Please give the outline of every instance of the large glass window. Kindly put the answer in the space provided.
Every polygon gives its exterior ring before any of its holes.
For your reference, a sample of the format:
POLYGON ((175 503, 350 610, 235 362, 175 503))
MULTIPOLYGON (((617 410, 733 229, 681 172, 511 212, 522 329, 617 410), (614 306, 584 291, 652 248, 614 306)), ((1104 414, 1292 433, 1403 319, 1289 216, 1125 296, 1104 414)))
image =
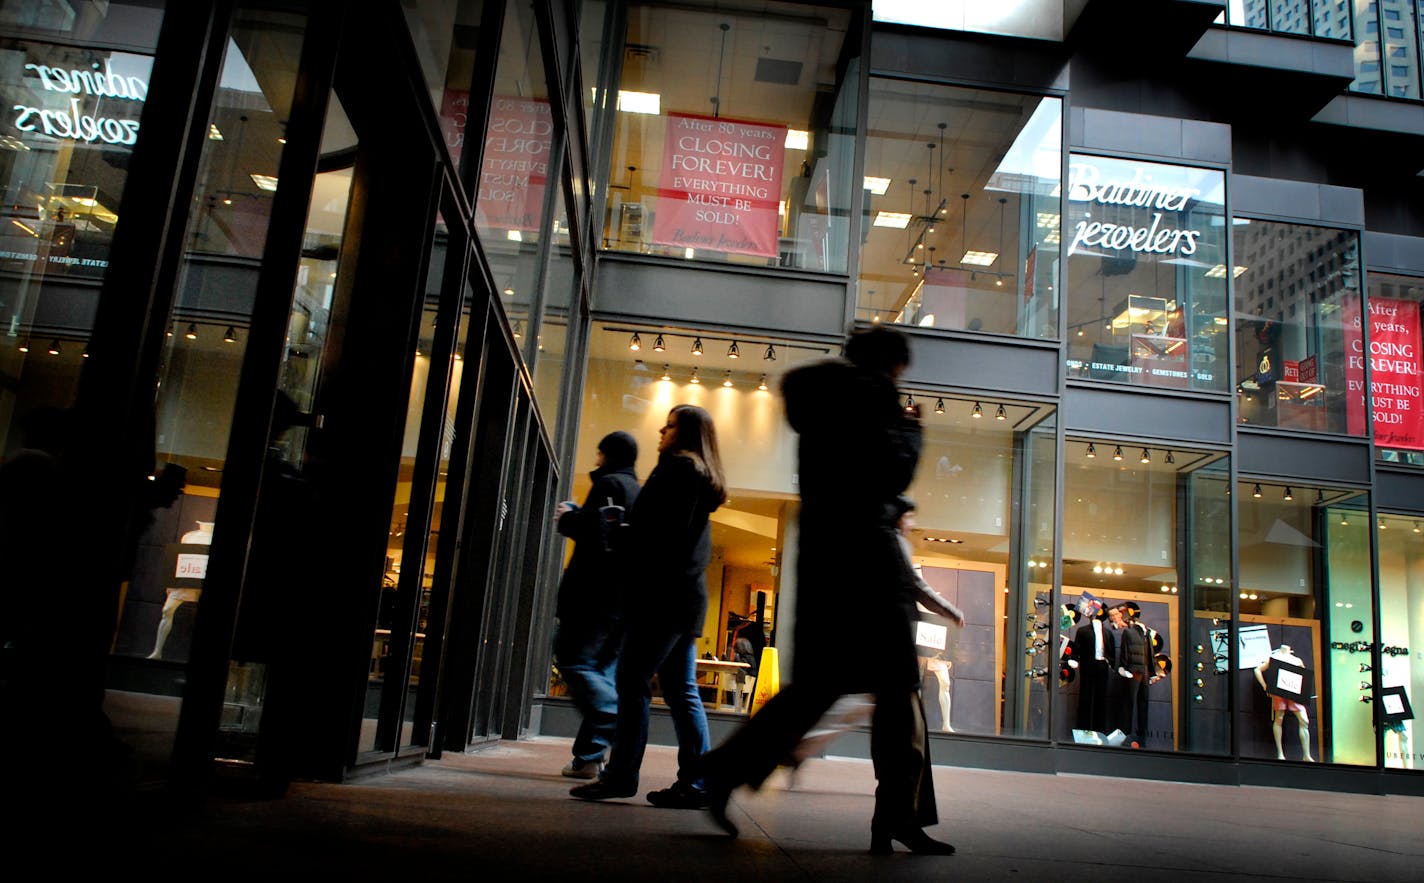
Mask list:
POLYGON ((458 167, 465 146, 466 126, 475 57, 484 5, 482 0, 415 0, 402 4, 421 70, 453 160, 458 167))
POLYGON ((1420 389, 1424 373, 1424 341, 1421 337, 1421 307, 1424 303, 1424 278, 1372 273, 1367 275, 1370 330, 1373 429, 1376 448, 1383 461, 1424 465, 1424 393, 1420 389))
POLYGON ((1060 255, 1061 102, 1057 99, 875 78, 871 80, 864 184, 867 202, 857 297, 857 317, 863 320, 1051 338, 1058 337, 1058 299, 1054 289, 1060 255))
POLYGON ((1227 692, 1215 679, 1211 635, 1227 628, 1231 609, 1230 487, 1224 454, 1159 445, 1125 444, 1103 439, 1078 438, 1065 443, 1062 586, 1049 612, 1056 627, 1059 689, 1054 734, 1056 739, 1084 744, 1132 745, 1153 750, 1224 754, 1231 750, 1227 692))
POLYGON ((856 61, 847 59, 859 38, 847 36, 854 15, 847 10, 771 1, 741 11, 700 0, 677 6, 643 3, 630 7, 610 168, 603 248, 682 259, 845 272, 858 82, 856 61))
POLYGON ((909 491, 917 506, 911 540, 914 561, 925 581, 965 612, 965 626, 957 629, 941 617, 921 611, 917 640, 923 673, 922 690, 930 730, 973 734, 1047 738, 1047 686, 1052 656, 1051 619, 1043 608, 1052 593, 1052 563, 1054 559, 1056 434, 1053 414, 1047 407, 986 399, 977 402, 910 390, 906 404, 919 409, 924 429, 924 447, 916 478, 909 491))
POLYGON ((5 324, 0 352, 0 456, 8 458, 21 449, 52 443, 42 425, 51 413, 70 407, 85 358, 127 176, 128 156, 139 135, 139 120, 147 94, 152 52, 162 18, 162 4, 114 2, 81 17, 66 4, 31 4, 7 11, 0 28, 0 105, 6 108, 0 130, 0 319, 5 324))
MULTIPOLYGON (((1424 689, 1424 658, 1417 650, 1424 645, 1424 524, 1424 520, 1414 516, 1381 515, 1378 526, 1380 593, 1381 651, 1377 701, 1384 729, 1384 766, 1394 768, 1413 769, 1424 768, 1424 756, 1419 745, 1413 742, 1415 706, 1424 689)), ((1370 680, 1367 668, 1361 664, 1359 678, 1363 682, 1370 680)))
POLYGON ((526 0, 514 0, 506 11, 479 180, 475 224, 508 318, 519 327, 528 321, 537 278, 540 234, 552 160, 553 126, 545 72, 533 6, 526 0))
POLYGON ((1235 628, 1236 722, 1242 756, 1373 766, 1376 758, 1369 671, 1374 637, 1370 546, 1372 533, 1366 493, 1247 480, 1237 483, 1239 579, 1236 593, 1240 616, 1235 628))
POLYGON ((1070 377, 1161 387, 1203 390, 1228 389, 1227 286, 1224 174, 1216 170, 1076 154, 1071 157, 1063 236, 1068 243, 1068 365, 1070 377))
POLYGON ((561 408, 561 391, 569 358, 571 305, 577 302, 580 283, 570 235, 570 221, 565 205, 564 194, 561 188, 557 195, 552 234, 552 252, 545 286, 542 313, 538 329, 537 354, 534 360, 535 395, 550 435, 555 432, 561 408))
POLYGON ((1363 400, 1364 372, 1361 326, 1361 278, 1357 232, 1236 218, 1233 225, 1237 352, 1236 385, 1240 420, 1243 424, 1364 435, 1366 431, 1363 400))
POLYGON ((1350 35, 1349 0, 1261 0, 1228 0, 1226 13, 1216 20, 1238 27, 1271 30, 1275 32, 1349 39, 1350 35))

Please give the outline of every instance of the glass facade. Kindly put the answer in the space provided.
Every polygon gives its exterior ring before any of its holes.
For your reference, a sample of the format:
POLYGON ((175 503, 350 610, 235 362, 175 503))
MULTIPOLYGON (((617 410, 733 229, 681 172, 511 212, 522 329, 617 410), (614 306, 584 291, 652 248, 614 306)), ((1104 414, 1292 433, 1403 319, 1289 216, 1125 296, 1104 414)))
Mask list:
POLYGON ((1366 431, 1361 326, 1361 272, 1357 232, 1255 220, 1233 218, 1238 415, 1243 424, 1364 435, 1366 431))
POLYGON ((1220 21, 1238 27, 1268 30, 1283 33, 1349 39, 1351 34, 1350 23, 1350 0, 1228 0, 1226 13, 1220 21))
POLYGON ((701 0, 677 7, 640 2, 629 7, 624 61, 617 99, 602 248, 679 259, 834 272, 846 272, 858 78, 858 39, 849 10, 770 1, 756 12, 724 9, 718 4, 701 0))
POLYGON ((856 308, 857 320, 1049 338, 1058 336, 1058 299, 1053 291, 1060 258, 1062 108, 1058 99, 872 78, 867 112, 871 128, 866 142, 864 225, 856 308))
POLYGON ((1068 377, 1165 388, 1222 391, 1229 385, 1225 203, 1225 174, 1216 170, 1074 154, 1071 158, 1062 236, 1067 240, 1068 377))
MULTIPOLYGON (((1424 643, 1424 528, 1419 517, 1381 515, 1378 522, 1381 667, 1373 685, 1378 695, 1361 692, 1378 703, 1383 725, 1384 765, 1390 769, 1424 769, 1424 755, 1411 737, 1415 728, 1413 702, 1424 693, 1424 662, 1416 649, 1424 643)), ((1362 662, 1356 675, 1362 683, 1372 680, 1362 662)), ((1350 675, 1347 662, 1345 675, 1350 675)))

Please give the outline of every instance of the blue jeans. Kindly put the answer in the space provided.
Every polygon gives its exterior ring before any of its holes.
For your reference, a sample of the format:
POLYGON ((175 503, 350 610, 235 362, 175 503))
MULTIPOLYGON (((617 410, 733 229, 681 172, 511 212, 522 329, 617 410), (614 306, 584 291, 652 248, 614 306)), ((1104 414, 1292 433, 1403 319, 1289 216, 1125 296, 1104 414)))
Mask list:
POLYGON ((590 623, 560 620, 554 640, 554 654, 559 671, 568 687, 570 697, 580 713, 582 720, 572 747, 573 759, 580 764, 603 759, 605 751, 613 741, 618 708, 615 678, 622 633, 620 624, 610 620, 601 620, 590 623))
POLYGON ((678 743, 678 782, 688 787, 701 788, 700 759, 710 748, 710 738, 705 713, 696 682, 696 636, 648 630, 634 626, 627 634, 617 673, 618 710, 616 732, 610 759, 601 776, 602 780, 616 787, 636 790, 648 738, 652 676, 657 675, 662 695, 669 709, 678 743))

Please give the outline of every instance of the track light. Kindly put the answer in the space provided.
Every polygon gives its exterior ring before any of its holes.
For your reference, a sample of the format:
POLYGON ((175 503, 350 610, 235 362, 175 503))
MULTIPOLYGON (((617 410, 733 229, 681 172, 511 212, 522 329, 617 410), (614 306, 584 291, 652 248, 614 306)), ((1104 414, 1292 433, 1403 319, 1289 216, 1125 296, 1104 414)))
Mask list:
POLYGON ((777 357, 775 346, 769 343, 763 356, 764 360, 775 361, 777 357))
POLYGON ((695 356, 701 356, 703 353, 703 345, 700 336, 694 339, 692 347, 691 354, 695 356))
POLYGON ((229 343, 233 343, 237 342, 235 327, 229 326, 226 330, 223 339, 224 342, 229 343))
POLYGON ((1287 486, 1284 491, 1283 496, 1283 500, 1288 502, 1293 501, 1294 497, 1291 487, 1287 486))
POLYGON ((767 383, 766 374, 761 374, 760 379, 757 389, 761 391, 767 391, 769 387, 767 383))
POLYGON ((913 395, 907 394, 904 406, 904 411, 910 412, 914 410, 915 406, 913 395))
POLYGON ((655 352, 665 352, 665 343, 662 335, 658 334, 655 339, 653 348, 655 352))
POLYGON ((1415 520, 1413 527, 1412 532, 1416 534, 1421 534, 1421 528, 1419 522, 1415 520))
POLYGON ((937 399, 934 412, 939 415, 943 415, 945 411, 944 401, 942 397, 937 399))
POLYGON ((1001 403, 996 410, 995 419, 1001 421, 1006 420, 1006 412, 1004 407, 1001 403))
POLYGON ((975 419, 980 419, 983 415, 981 404, 977 401, 973 407, 971 417, 975 419))
POLYGON ((636 332, 634 332, 631 337, 628 346, 631 351, 639 351, 641 348, 641 342, 640 335, 636 332))
POLYGON ((1169 449, 1166 454, 1165 461, 1166 464, 1171 465, 1175 464, 1175 460, 1173 452, 1169 449))
POLYGON ((725 388, 729 388, 733 387, 732 372, 728 369, 725 374, 722 386, 725 388))
POLYGON ((1144 448, 1141 453, 1139 460, 1140 463, 1145 464, 1151 464, 1151 459, 1149 449, 1144 448))
POLYGON ((1322 490, 1317 490, 1315 501, 1316 505, 1321 505, 1325 503, 1325 498, 1322 490))
POLYGON ((90 358, 90 352, 87 343, 86 343, 85 347, 81 353, 81 358, 86 359, 90 358))
POLYGON ((669 366, 666 362, 663 366, 663 370, 662 375, 660 379, 666 381, 670 381, 671 378, 669 370, 669 366))
POLYGON ((55 339, 51 343, 47 351, 50 356, 59 356, 61 351, 59 339, 55 339))
POLYGON ((190 323, 184 337, 189 340, 197 340, 197 329, 195 323, 190 323))
POLYGON ((1085 455, 1087 459, 1095 459, 1097 455, 1096 454, 1095 446, 1093 443, 1089 443, 1087 450, 1085 455))
POLYGON ((1113 458, 1114 461, 1120 461, 1123 459, 1123 455, 1122 450, 1120 445, 1114 447, 1113 458))
POLYGON ((516 318, 512 331, 512 336, 516 339, 522 339, 522 330, 523 328, 522 319, 516 318))
POLYGON ((1253 498, 1262 498, 1262 489, 1260 483, 1253 484, 1254 485, 1252 494, 1253 498))
POLYGON ((29 353, 30 348, 27 340, 22 340, 17 347, 18 352, 23 353, 29 353))
POLYGON ((691 374, 690 383, 696 385, 701 383, 701 381, 698 372, 698 368, 694 367, 691 374))
POLYGON ((734 340, 730 345, 727 352, 727 357, 731 359, 740 359, 739 344, 734 340))

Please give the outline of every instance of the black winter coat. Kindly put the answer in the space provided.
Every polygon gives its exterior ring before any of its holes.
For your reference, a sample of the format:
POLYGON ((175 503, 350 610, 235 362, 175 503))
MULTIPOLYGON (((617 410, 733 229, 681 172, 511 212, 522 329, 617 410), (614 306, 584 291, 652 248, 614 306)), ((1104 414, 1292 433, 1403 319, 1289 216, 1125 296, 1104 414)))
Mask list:
POLYGON ((631 581, 625 614, 627 621, 636 627, 696 636, 701 635, 709 603, 705 572, 711 558, 710 513, 721 505, 709 479, 689 457, 674 453, 663 453, 647 480, 630 515, 630 564, 637 572, 631 581))
POLYGON ((914 571, 900 544, 896 528, 899 512, 896 501, 913 479, 922 444, 920 421, 903 411, 897 389, 889 377, 860 369, 845 360, 831 360, 792 370, 782 384, 788 421, 799 434, 798 471, 801 502, 796 608, 797 621, 793 679, 800 684, 831 676, 847 693, 915 689, 920 679, 914 638, 916 615, 914 571), (852 647, 862 649, 856 666, 830 665, 833 660, 843 660, 852 647))
POLYGON ((605 550, 600 509, 610 503, 625 507, 625 520, 639 497, 639 488, 634 468, 630 466, 618 469, 602 468, 591 472, 592 486, 583 506, 563 514, 556 523, 559 533, 575 541, 574 550, 559 586, 556 614, 562 621, 616 619, 622 602, 622 592, 628 577, 625 553, 615 545, 614 551, 605 550))

